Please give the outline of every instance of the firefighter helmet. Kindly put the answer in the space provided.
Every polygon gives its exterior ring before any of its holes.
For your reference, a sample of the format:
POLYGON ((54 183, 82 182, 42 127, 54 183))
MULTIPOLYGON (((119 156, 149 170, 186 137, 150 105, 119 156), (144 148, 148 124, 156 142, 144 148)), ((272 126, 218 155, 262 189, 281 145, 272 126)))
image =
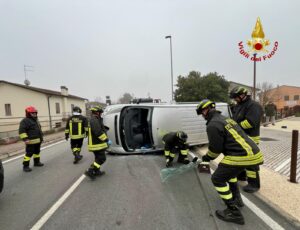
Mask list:
POLYGON ((248 91, 245 87, 241 87, 237 86, 235 87, 230 91, 230 95, 229 95, 231 99, 238 97, 243 94, 247 95, 248 93, 248 91))
POLYGON ((181 131, 178 131, 176 135, 177 135, 178 139, 183 142, 186 142, 188 137, 188 136, 185 132, 181 131))
POLYGON ((209 106, 213 108, 215 108, 215 102, 212 101, 208 99, 203 99, 197 106, 196 110, 197 114, 198 115, 202 114, 202 110, 209 107, 209 106))
POLYGON ((33 106, 29 106, 25 108, 25 111, 26 117, 30 117, 31 115, 31 113, 37 113, 38 112, 36 108, 33 106))
POLYGON ((96 112, 102 113, 103 112, 103 108, 100 106, 95 106, 91 108, 90 107, 90 111, 93 113, 97 113, 96 112))
POLYGON ((83 111, 79 108, 81 107, 75 106, 73 109, 73 115, 80 115, 82 112, 83 111))

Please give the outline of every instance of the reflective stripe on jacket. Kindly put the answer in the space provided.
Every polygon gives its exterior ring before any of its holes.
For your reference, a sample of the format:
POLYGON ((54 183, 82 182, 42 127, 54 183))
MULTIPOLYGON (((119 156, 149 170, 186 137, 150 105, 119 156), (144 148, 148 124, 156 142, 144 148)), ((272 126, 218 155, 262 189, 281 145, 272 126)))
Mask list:
POLYGON ((69 135, 71 139, 79 139, 84 138, 88 130, 88 123, 87 118, 81 115, 72 115, 67 121, 66 126, 65 133, 69 135))
POLYGON ((235 106, 233 116, 233 120, 235 120, 242 128, 245 132, 249 136, 254 140, 256 144, 258 144, 260 140, 260 124, 261 118, 263 114, 263 110, 259 103, 258 103, 254 101, 249 97, 244 101, 243 101, 235 106))
POLYGON ((258 146, 248 136, 237 123, 237 122, 229 118, 222 116, 219 111, 214 110, 210 111, 208 120, 207 125, 207 132, 209 141, 209 145, 207 154, 211 159, 215 159, 220 153, 224 153, 224 157, 220 164, 234 166, 250 166, 259 165, 263 163, 263 156, 258 146))
POLYGON ((102 150, 108 148, 107 140, 108 142, 108 140, 103 123, 102 118, 99 118, 93 115, 92 116, 89 122, 88 133, 88 150, 92 152, 95 151, 102 150))
POLYGON ((43 135, 40 124, 39 123, 37 119, 27 117, 21 120, 19 127, 19 136, 23 141, 28 140, 29 140, 29 144, 36 144, 41 143, 43 139, 43 135))

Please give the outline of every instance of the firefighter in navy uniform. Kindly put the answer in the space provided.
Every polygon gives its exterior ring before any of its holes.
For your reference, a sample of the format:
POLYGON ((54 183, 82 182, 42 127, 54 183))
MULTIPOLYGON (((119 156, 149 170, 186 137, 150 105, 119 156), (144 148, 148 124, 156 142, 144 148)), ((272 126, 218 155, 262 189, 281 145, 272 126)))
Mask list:
POLYGON ((172 132, 168 133, 164 136, 162 140, 165 146, 164 151, 166 159, 166 167, 168 167, 172 166, 173 159, 175 158, 175 154, 178 153, 178 160, 176 160, 180 163, 187 164, 190 162, 187 155, 188 155, 188 148, 187 139, 188 137, 186 133, 182 131, 177 131, 179 132, 172 132))
POLYGON ((40 162, 40 147, 43 140, 43 134, 37 116, 37 112, 36 108, 32 106, 28 106, 25 110, 26 117, 20 122, 19 131, 19 135, 20 137, 24 142, 26 146, 26 151, 23 162, 23 171, 28 172, 32 171, 33 170, 29 167, 31 158, 33 155, 34 162, 34 166, 38 167, 42 167, 44 164, 40 162))
MULTIPOLYGON (((248 95, 248 90, 243 87, 236 87, 231 90, 230 94, 230 98, 235 100, 237 104, 234 109, 233 115, 233 119, 238 123, 249 137, 258 145, 260 141, 260 126, 261 118, 263 114, 263 110, 260 104, 251 99, 250 95, 248 95)), ((238 176, 238 180, 247 180, 249 184, 242 189, 246 192, 252 193, 258 191, 260 187, 259 166, 256 166, 248 168, 238 176)))
POLYGON ((111 143, 106 134, 106 129, 104 125, 103 124, 103 120, 101 117, 102 112, 103 114, 103 109, 99 106, 97 106, 90 109, 91 113, 91 117, 89 122, 88 133, 88 149, 89 151, 94 153, 95 159, 88 170, 84 173, 93 180, 97 176, 102 176, 105 172, 100 170, 101 166, 103 165, 106 160, 106 155, 105 151, 108 147, 110 143, 111 143))
POLYGON ((246 167, 259 165, 263 163, 263 156, 258 147, 247 135, 235 121, 229 118, 223 116, 220 112, 215 109, 215 103, 207 99, 203 99, 198 105, 196 111, 198 115, 202 115, 207 121, 206 125, 207 127, 207 133, 209 142, 208 151, 202 158, 202 161, 207 162, 214 159, 219 156, 220 152, 224 154, 224 157, 213 174, 211 179, 217 191, 227 206, 226 210, 216 210, 216 216, 222 220, 239 224, 244 224, 244 218, 238 207, 242 207, 244 205, 237 185, 237 177, 246 167))
POLYGON ((74 160, 73 163, 75 164, 82 159, 82 155, 80 155, 81 149, 83 142, 83 141, 87 134, 88 128, 88 122, 87 118, 81 115, 82 111, 79 107, 75 106, 73 109, 73 115, 67 120, 65 132, 65 139, 68 140, 70 136, 70 138, 71 148, 74 156, 74 160))

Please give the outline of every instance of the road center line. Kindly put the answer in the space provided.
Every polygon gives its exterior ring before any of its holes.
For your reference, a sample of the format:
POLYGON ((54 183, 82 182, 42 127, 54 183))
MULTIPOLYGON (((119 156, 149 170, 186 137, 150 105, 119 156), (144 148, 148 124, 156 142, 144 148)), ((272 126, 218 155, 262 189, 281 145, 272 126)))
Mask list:
POLYGON ((84 179, 86 177, 85 175, 81 175, 81 176, 59 199, 36 223, 31 229, 32 230, 39 230, 50 218, 55 212, 64 202, 72 193, 79 185, 84 179))
MULTIPOLYGON (((46 149, 61 143, 63 142, 67 142, 64 140, 59 141, 54 143, 41 148, 41 150, 46 149)), ((8 160, 3 161, 3 165, 4 164, 14 160, 24 157, 25 154, 23 154, 12 158, 8 160)))

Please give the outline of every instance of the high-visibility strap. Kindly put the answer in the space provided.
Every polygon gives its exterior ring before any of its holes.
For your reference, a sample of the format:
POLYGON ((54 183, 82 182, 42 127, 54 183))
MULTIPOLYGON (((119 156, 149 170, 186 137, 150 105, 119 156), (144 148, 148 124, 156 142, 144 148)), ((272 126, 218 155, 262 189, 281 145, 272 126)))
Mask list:
POLYGON ((164 151, 165 156, 169 156, 170 155, 170 151, 164 151))
POLYGON ((227 195, 221 194, 219 194, 221 198, 225 200, 229 200, 233 198, 232 193, 228 194, 225 194, 227 195))
POLYGON ((71 119, 69 123, 70 136, 72 136, 73 132, 73 127, 71 119))
POLYGON ((241 127, 244 129, 248 129, 253 128, 247 119, 243 120, 245 121, 240 122, 241 127))
POLYGON ((80 123, 82 122, 78 123, 78 135, 82 135, 82 131, 81 133, 82 129, 82 123, 80 123))
POLYGON ((84 134, 80 134, 82 135, 73 135, 72 134, 71 139, 80 139, 85 137, 84 134))
POLYGON ((215 153, 210 150, 208 150, 207 155, 212 158, 214 159, 218 157, 219 155, 219 153, 215 153))
POLYGON ((107 143, 100 143, 102 144, 88 145, 88 150, 90 151, 94 151, 103 149, 108 147, 107 143))
POLYGON ((170 152, 170 157, 174 158, 175 156, 175 154, 170 152))
POLYGON ((186 149, 182 150, 180 150, 181 154, 186 156, 188 154, 188 150, 186 149))
POLYGON ((243 137, 239 135, 237 131, 232 128, 228 129, 229 133, 232 135, 236 142, 238 142, 241 146, 247 153, 248 157, 249 156, 253 155, 253 152, 251 146, 247 143, 243 137))
POLYGON ((104 133, 98 137, 100 140, 105 141, 107 138, 106 134, 104 133))
POLYGON ((65 129, 65 134, 69 134, 69 129, 65 129))
POLYGON ((33 154, 33 158, 40 158, 40 154, 33 154))
POLYGON ((37 144, 41 142, 40 138, 35 138, 37 139, 33 139, 29 140, 29 144, 37 144))
POLYGON ((27 133, 22 133, 19 135, 21 139, 27 138, 28 137, 27 133))
POLYGON ((96 162, 94 162, 93 164, 96 168, 100 169, 99 168, 102 166, 96 162))
POLYGON ((236 183, 237 181, 237 177, 233 178, 232 178, 228 181, 231 183, 236 183))
POLYGON ((260 152, 256 154, 251 156, 226 156, 222 159, 221 163, 230 165, 241 166, 248 166, 255 165, 263 163, 263 156, 261 152, 260 152))
POLYGON ((30 161, 31 158, 25 155, 24 158, 23 162, 24 161, 25 162, 30 161))
POLYGON ((225 192, 229 191, 229 185, 227 184, 226 186, 222 187, 215 187, 215 189, 219 192, 225 192))
POLYGON ((256 178, 256 173, 257 172, 253 171, 246 170, 246 173, 247 177, 252 178, 256 178))

